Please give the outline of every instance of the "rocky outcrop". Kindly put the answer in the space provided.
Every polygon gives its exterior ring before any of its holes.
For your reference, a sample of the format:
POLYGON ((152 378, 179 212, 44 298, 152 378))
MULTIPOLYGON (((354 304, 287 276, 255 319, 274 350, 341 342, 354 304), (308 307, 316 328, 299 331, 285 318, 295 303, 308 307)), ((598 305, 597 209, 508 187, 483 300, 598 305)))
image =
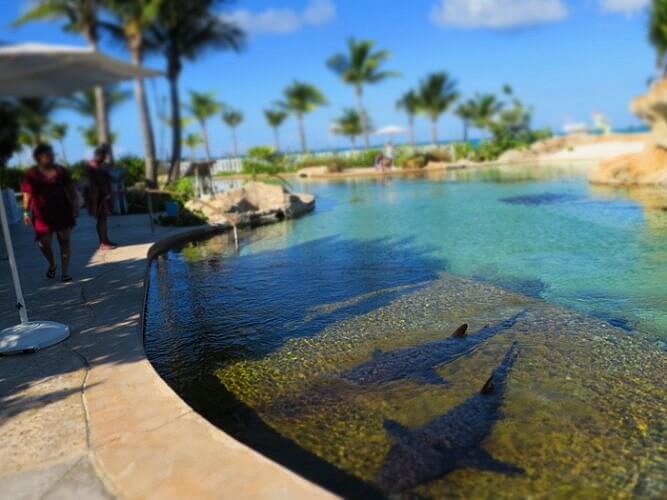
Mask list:
POLYGON ((625 155, 601 162, 597 169, 591 174, 590 179, 593 183, 616 185, 656 185, 667 186, 667 78, 653 85, 647 94, 636 98, 631 104, 631 110, 649 124, 651 128, 648 144, 642 153, 625 155))
POLYGON ((202 212, 211 223, 218 224, 229 223, 237 225, 255 225, 280 221, 299 217, 313 210, 315 206, 315 199, 313 195, 307 194, 295 194, 290 192, 282 186, 256 182, 249 182, 241 188, 230 190, 225 192, 207 196, 189 202, 185 205, 189 210, 202 212))

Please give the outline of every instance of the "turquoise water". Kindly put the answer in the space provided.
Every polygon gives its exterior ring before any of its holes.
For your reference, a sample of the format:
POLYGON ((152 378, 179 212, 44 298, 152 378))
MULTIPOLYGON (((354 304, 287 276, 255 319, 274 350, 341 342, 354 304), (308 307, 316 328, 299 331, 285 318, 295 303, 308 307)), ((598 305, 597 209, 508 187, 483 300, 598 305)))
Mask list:
POLYGON ((667 397, 667 193, 650 190, 615 190, 590 187, 579 169, 510 168, 434 175, 429 177, 294 183, 294 189, 317 195, 317 212, 299 220, 240 232, 240 254, 227 234, 174 249, 152 262, 147 306, 145 348, 158 373, 199 413, 230 434, 291 469, 345 497, 368 498, 396 493, 427 498, 663 498, 667 487, 667 397), (479 394, 510 348, 517 356, 495 383, 503 393, 479 394), (469 325, 467 341, 448 338, 463 322, 469 325), (397 470, 405 475, 400 485, 392 481, 397 470))
MULTIPOLYGON (((280 245, 295 245, 320 238, 335 237, 365 241, 380 239, 409 240, 409 245, 426 250, 429 256, 439 259, 443 268, 452 273, 483 280, 606 319, 629 330, 637 330, 657 340, 667 334, 667 195, 647 190, 614 190, 591 187, 583 176, 568 172, 547 180, 524 179, 520 172, 510 170, 506 173, 450 175, 440 180, 422 179, 359 180, 306 184, 294 187, 316 194, 318 201, 318 214, 295 223, 280 236, 280 245)), ((259 252, 277 243, 268 239, 242 249, 246 253, 259 252)))

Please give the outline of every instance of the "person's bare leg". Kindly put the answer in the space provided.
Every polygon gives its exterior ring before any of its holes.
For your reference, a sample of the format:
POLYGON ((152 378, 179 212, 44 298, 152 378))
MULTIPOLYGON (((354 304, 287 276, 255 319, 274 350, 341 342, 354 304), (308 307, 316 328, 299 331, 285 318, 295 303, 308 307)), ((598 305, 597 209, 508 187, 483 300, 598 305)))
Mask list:
POLYGON ((56 266, 52 249, 51 241, 52 237, 51 233, 41 236, 37 241, 38 246, 47 261, 49 265, 49 272, 55 272, 56 266))
POLYGON ((59 243, 61 254, 62 278, 69 277, 69 268, 71 257, 71 229, 66 229, 57 233, 57 238, 59 243))
POLYGON ((106 216, 98 216, 97 219, 96 228, 100 245, 105 244, 106 242, 108 229, 107 220, 106 216))

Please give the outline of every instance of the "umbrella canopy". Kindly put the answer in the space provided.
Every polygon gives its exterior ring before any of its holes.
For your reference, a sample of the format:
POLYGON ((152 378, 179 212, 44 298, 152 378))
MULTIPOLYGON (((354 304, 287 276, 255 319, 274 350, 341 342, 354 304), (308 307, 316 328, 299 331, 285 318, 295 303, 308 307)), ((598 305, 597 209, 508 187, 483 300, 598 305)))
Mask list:
POLYGON ((31 43, 0 46, 0 97, 40 97, 68 95, 76 91, 93 87, 99 85, 103 86, 120 81, 141 77, 160 76, 160 72, 145 69, 107 56, 88 48, 31 43))
POLYGON ((407 130, 402 127, 394 125, 390 125, 377 130, 374 133, 374 135, 379 136, 388 136, 403 135, 407 134, 407 130))

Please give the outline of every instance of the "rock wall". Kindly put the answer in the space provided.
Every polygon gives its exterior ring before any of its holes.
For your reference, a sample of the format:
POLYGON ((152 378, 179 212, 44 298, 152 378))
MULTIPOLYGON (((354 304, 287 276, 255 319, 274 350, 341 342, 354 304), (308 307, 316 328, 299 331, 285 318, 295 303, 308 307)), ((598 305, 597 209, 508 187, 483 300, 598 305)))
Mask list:
POLYGON ((290 192, 282 186, 256 182, 248 182, 244 187, 208 196, 204 196, 199 199, 188 202, 186 206, 189 210, 201 211, 211 223, 219 224, 228 222, 239 225, 254 224, 277 221, 298 217, 313 210, 315 206, 315 199, 313 195, 307 194, 295 194, 290 192))
POLYGON ((633 100, 631 104, 631 111, 648 123, 652 130, 646 147, 642 153, 621 156, 602 162, 591 174, 590 179, 593 183, 625 186, 636 185, 657 185, 667 187, 667 78, 651 86, 648 93, 633 100))

